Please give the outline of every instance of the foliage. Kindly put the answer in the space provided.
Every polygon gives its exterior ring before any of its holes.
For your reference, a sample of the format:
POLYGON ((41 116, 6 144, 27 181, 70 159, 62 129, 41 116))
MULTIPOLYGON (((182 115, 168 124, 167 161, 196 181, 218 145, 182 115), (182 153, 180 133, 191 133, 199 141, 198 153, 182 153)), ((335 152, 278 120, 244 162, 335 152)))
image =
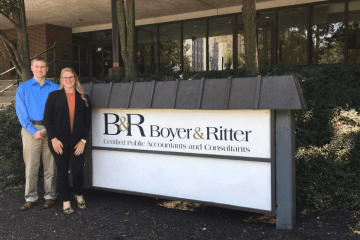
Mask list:
POLYGON ((14 103, 5 108, 0 106, 0 160, 0 191, 6 188, 16 186, 24 182, 24 165, 22 153, 21 129, 21 126, 16 115, 14 103))
MULTIPOLYGON (((132 81, 141 82, 145 82, 154 80, 159 81, 173 81, 177 79, 186 79, 188 80, 206 78, 226 78, 231 76, 234 77, 243 77, 254 76, 250 72, 243 69, 229 69, 221 71, 196 71, 183 73, 177 72, 171 72, 168 74, 164 74, 142 75, 138 74, 127 76, 118 75, 114 75, 110 76, 111 82, 128 82, 132 81)), ((102 82, 101 80, 97 82, 102 82)))
POLYGON ((181 50, 180 52, 181 46, 181 41, 179 40, 174 40, 170 41, 166 41, 161 43, 160 47, 161 51, 160 62, 160 72, 166 74, 170 74, 168 73, 179 71, 180 69, 180 56, 181 50))
POLYGON ((360 119, 359 114, 360 108, 359 104, 360 64, 335 64, 313 67, 269 66, 259 69, 261 75, 294 75, 298 77, 307 103, 308 110, 296 112, 296 140, 297 150, 296 154, 297 176, 297 201, 312 205, 319 210, 338 208, 349 209, 360 209, 360 179, 358 174, 360 169, 360 119))
MULTIPOLYGON (((233 66, 233 52, 229 51, 228 51, 224 57, 225 61, 224 65, 225 69, 231 69, 233 66)), ((239 57, 241 56, 237 56, 237 58, 239 69, 245 68, 245 64, 244 61, 239 57)))
POLYGON ((20 8, 20 4, 22 4, 17 0, 3 0, 1 1, 0 2, 0 12, 1 10, 4 14, 9 16, 11 14, 11 10, 13 7, 20 8))
MULTIPOLYGON (((280 28, 278 36, 279 37, 278 54, 278 60, 281 65, 295 64, 304 65, 307 63, 307 54, 306 50, 307 42, 307 31, 306 27, 292 27, 290 28, 280 28)), ((259 63, 260 61, 260 55, 259 57, 259 63)))
POLYGON ((224 58, 225 58, 225 62, 224 66, 225 64, 225 69, 230 69, 233 64, 233 53, 229 51, 230 52, 227 52, 224 58))
MULTIPOLYGON (((171 40, 167 41, 161 42, 160 47, 161 52, 160 61, 160 72, 163 74, 169 74, 172 72, 177 72, 181 70, 181 40, 171 40)), ((157 43, 146 43, 138 47, 142 47, 143 55, 143 62, 140 66, 140 72, 150 74, 155 74, 157 70, 157 66, 156 62, 157 56, 157 43)), ((190 63, 190 56, 186 55, 186 52, 190 49, 190 45, 183 41, 183 47, 184 55, 183 57, 184 71, 190 71, 191 68, 190 63)))

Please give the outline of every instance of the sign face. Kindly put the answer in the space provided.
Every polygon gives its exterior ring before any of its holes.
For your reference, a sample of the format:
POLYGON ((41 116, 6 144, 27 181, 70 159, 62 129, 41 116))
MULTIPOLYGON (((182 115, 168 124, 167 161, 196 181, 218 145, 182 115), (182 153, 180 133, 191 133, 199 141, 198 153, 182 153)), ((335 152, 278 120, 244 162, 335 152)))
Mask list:
POLYGON ((193 200, 249 209, 253 211, 272 211, 272 185, 271 138, 271 110, 214 110, 142 109, 94 109, 92 115, 92 146, 93 186, 102 188, 141 193, 178 199, 193 200))
POLYGON ((93 147, 112 148, 161 152, 165 152, 181 154, 194 154, 218 156, 224 158, 228 157, 245 158, 260 158, 271 159, 271 110, 202 110, 154 109, 94 109, 92 115, 92 135, 93 147))

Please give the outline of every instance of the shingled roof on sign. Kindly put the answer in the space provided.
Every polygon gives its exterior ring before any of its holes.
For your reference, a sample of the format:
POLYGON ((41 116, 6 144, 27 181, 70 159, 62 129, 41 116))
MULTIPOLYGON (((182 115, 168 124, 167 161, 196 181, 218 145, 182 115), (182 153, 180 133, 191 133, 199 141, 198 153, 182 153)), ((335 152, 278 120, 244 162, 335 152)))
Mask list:
POLYGON ((163 81, 98 84, 84 84, 84 90, 91 95, 91 101, 94 108, 128 108, 191 109, 297 109, 306 109, 305 101, 298 80, 293 76, 275 76, 263 77, 259 76, 250 78, 240 78, 214 79, 163 81))

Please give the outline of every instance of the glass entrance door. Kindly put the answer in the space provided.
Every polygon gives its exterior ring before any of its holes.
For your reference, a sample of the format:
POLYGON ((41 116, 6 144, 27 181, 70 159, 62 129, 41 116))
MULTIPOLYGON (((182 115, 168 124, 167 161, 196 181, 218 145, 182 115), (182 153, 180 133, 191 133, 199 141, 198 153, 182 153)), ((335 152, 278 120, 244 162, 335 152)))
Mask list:
POLYGON ((111 44, 107 44, 104 43, 100 44, 96 44, 91 47, 92 55, 92 76, 96 77, 103 76, 107 76, 108 74, 109 69, 112 68, 113 63, 112 54, 112 48, 111 44))
POLYGON ((92 76, 96 76, 94 77, 101 76, 103 73, 103 69, 102 52, 102 45, 100 44, 96 44, 98 45, 93 45, 91 49, 92 65, 92 76))

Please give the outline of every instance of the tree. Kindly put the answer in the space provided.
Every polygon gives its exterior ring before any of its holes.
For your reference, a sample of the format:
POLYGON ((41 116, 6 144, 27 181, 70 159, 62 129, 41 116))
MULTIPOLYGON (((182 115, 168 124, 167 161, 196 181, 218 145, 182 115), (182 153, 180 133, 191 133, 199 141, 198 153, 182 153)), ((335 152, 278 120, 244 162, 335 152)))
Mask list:
POLYGON ((30 61, 29 46, 27 28, 26 22, 25 7, 24 0, 0 0, 0 14, 10 21, 14 26, 17 34, 17 44, 13 43, 0 29, 0 41, 6 50, 6 51, 10 57, 10 60, 14 66, 17 72, 24 81, 32 78, 32 74, 30 68, 31 64, 30 61))
POLYGON ((137 37, 135 25, 135 0, 116 0, 117 13, 118 17, 119 29, 120 40, 121 50, 121 55, 124 62, 125 68, 125 75, 127 76, 132 75, 137 73, 137 37))
MULTIPOLYGON (((233 53, 232 51, 228 51, 224 57, 225 62, 224 65, 225 69, 231 69, 231 68, 233 64, 233 53)), ((244 68, 244 63, 240 57, 241 56, 237 56, 238 66, 240 68, 244 68)))
POLYGON ((244 30, 245 52, 245 69, 251 71, 253 74, 256 73, 257 67, 257 46, 256 21, 255 16, 256 18, 256 13, 255 0, 243 0, 243 5, 242 12, 244 24, 244 30))

